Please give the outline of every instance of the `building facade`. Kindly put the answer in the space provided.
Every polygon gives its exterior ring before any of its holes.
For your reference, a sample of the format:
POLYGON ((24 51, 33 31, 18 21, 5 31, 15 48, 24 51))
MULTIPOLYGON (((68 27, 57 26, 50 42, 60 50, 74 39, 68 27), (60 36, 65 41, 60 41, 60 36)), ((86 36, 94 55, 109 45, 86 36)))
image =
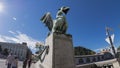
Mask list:
POLYGON ((4 42, 0 42, 0 45, 2 50, 7 49, 8 49, 8 52, 14 54, 12 55, 16 55, 19 59, 19 60, 23 60, 27 57, 26 56, 28 50, 27 43, 23 42, 22 44, 18 43, 12 43, 4 42))
POLYGON ((76 65, 84 64, 96 62, 103 61, 107 60, 112 59, 114 58, 112 54, 108 52, 105 53, 92 55, 85 55, 79 56, 75 56, 75 61, 76 65))

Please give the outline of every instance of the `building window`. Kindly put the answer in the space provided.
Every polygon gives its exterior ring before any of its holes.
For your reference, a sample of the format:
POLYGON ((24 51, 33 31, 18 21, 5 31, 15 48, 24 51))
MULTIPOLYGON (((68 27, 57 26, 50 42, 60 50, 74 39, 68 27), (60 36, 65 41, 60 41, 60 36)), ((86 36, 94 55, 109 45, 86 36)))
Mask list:
POLYGON ((100 61, 100 56, 96 57, 98 58, 98 61, 100 61))
POLYGON ((101 56, 102 60, 104 60, 104 56, 101 56))
POLYGON ((93 62, 96 62, 96 60, 94 56, 93 58, 93 62))
POLYGON ((87 64, 88 63, 90 62, 90 58, 88 56, 86 60, 87 60, 87 64))
POLYGON ((81 57, 79 60, 79 64, 82 64, 83 63, 83 59, 81 57))

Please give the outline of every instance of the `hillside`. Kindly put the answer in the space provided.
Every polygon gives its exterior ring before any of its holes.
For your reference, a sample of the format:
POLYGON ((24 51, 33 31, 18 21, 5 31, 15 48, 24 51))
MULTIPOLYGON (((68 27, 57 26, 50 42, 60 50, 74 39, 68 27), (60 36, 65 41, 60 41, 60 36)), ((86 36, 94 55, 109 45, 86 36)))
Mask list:
POLYGON ((74 47, 74 54, 77 55, 91 55, 97 53, 93 51, 84 47, 78 46, 76 47, 74 47))

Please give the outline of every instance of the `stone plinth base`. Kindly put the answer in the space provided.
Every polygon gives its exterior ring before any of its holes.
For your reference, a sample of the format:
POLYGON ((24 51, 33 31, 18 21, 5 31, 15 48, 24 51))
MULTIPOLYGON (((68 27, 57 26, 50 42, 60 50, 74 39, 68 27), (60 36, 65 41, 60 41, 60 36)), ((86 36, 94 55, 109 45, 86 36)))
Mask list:
POLYGON ((72 41, 72 37, 71 36, 63 35, 65 34, 60 34, 52 33, 54 34, 50 34, 46 39, 45 46, 49 46, 48 53, 48 54, 43 53, 42 58, 44 58, 44 60, 42 62, 40 61, 35 64, 40 67, 37 68, 75 68, 74 55, 73 45, 72 41))

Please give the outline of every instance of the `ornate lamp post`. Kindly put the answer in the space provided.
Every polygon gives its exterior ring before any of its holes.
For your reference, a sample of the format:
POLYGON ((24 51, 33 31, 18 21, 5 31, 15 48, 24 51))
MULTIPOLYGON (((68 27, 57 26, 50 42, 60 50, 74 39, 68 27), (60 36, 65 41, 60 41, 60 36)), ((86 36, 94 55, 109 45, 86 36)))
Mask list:
POLYGON ((113 43, 114 35, 115 34, 111 35, 110 35, 109 31, 112 30, 110 28, 106 27, 106 33, 107 37, 106 40, 110 45, 115 59, 116 55, 116 53, 115 48, 113 43))

